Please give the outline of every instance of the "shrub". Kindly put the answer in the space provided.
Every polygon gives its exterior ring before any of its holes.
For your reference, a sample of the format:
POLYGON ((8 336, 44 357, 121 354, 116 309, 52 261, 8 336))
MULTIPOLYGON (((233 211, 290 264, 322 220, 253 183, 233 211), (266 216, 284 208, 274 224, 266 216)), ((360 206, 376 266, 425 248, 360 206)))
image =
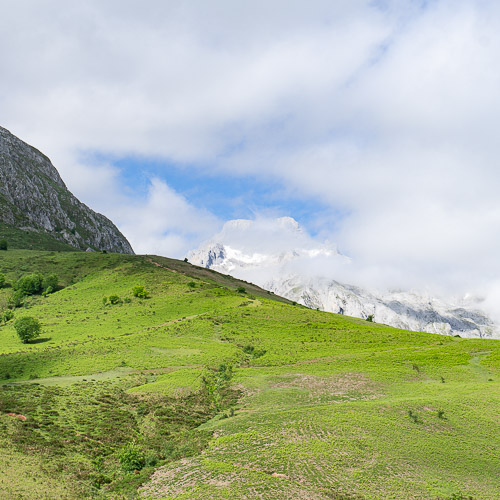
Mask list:
POLYGON ((188 283, 187 282, 187 286, 191 288, 195 288, 196 287, 196 283, 192 281, 188 283))
POLYGON ((142 298, 147 298, 149 297, 149 293, 145 288, 144 286, 135 286, 133 289, 133 294, 135 297, 142 298))
POLYGON ((1 318, 5 323, 13 319, 14 315, 13 311, 11 310, 6 310, 3 314, 1 318))
POLYGON ((59 279, 57 275, 53 273, 43 277, 42 288, 46 294, 52 293, 58 289, 58 283, 59 279))
POLYGON ((14 327, 19 337, 23 342, 23 343, 27 343, 31 340, 35 339, 40 335, 41 331, 41 326, 38 320, 32 317, 24 317, 19 319, 14 323, 14 327))
POLYGON ((1 239, 0 242, 0 250, 2 250, 6 251, 8 248, 8 243, 6 239, 1 239))
POLYGON ((6 278, 5 280, 5 275, 2 273, 0 273, 0 288, 2 288, 5 284, 6 278))
POLYGON ((227 391, 230 385, 230 381, 233 376, 233 370, 232 365, 220 364, 217 369, 213 369, 207 368, 202 377, 202 387, 201 391, 208 400, 215 405, 216 409, 219 410, 221 406, 227 391))
POLYGON ((118 295, 114 294, 114 295, 109 296, 109 302, 114 305, 120 303, 121 301, 120 297, 118 295))
POLYGON ((371 322, 375 321, 374 320, 374 316, 375 315, 371 314, 367 316, 366 321, 371 322))
POLYGON ((243 352, 249 355, 252 359, 256 359, 261 357, 265 355, 267 351, 262 349, 257 349, 253 346, 251 345, 247 345, 243 347, 243 352))
POLYGON ((13 285, 14 290, 25 296, 40 294, 47 295, 54 292, 59 289, 58 283, 59 279, 57 275, 52 273, 44 277, 41 273, 36 272, 34 273, 25 275, 18 279, 13 285))
POLYGON ((22 291, 18 290, 12 293, 8 301, 8 306, 12 308, 16 308, 22 306, 24 302, 24 295, 22 291))
POLYGON ((239 286, 237 289, 237 292, 240 293, 245 293, 246 290, 245 289, 243 286, 239 286))
POLYGON ((145 457, 144 453, 140 447, 136 444, 131 442, 124 446, 119 452, 118 456, 122 469, 127 472, 132 472, 135 470, 141 470, 145 465, 145 457))
POLYGON ((34 273, 25 275, 20 278, 14 285, 14 290, 21 292, 24 295, 32 295, 41 293, 43 289, 43 277, 41 273, 34 273))

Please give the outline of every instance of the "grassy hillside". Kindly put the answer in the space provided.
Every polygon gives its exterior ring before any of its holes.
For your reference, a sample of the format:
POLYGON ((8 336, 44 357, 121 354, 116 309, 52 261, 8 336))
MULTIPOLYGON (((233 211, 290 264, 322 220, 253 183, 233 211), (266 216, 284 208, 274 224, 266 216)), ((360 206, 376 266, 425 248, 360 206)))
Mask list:
POLYGON ((54 237, 46 233, 33 230, 25 230, 2 224, 0 224, 0 240, 6 239, 8 243, 8 248, 13 249, 26 249, 37 250, 60 251, 75 251, 75 248, 54 238, 54 237))
MULTIPOLYGON (((500 386, 500 342, 493 340, 470 340, 406 331, 296 306, 257 287, 186 263, 153 256, 59 252, 8 251, 0 254, 0 269, 11 283, 27 272, 57 273, 64 288, 52 295, 30 297, 23 308, 15 309, 16 318, 28 315, 39 319, 44 330, 39 340, 22 345, 13 328, 14 319, 0 327, 0 494, 6 498, 249 498, 292 498, 317 499, 392 498, 479 499, 498 498, 500 386), (151 292, 148 299, 135 298, 131 289, 139 284, 151 292), (118 304, 109 304, 111 294, 120 297, 118 304)), ((11 288, 0 288, 0 312, 6 308, 11 288)))

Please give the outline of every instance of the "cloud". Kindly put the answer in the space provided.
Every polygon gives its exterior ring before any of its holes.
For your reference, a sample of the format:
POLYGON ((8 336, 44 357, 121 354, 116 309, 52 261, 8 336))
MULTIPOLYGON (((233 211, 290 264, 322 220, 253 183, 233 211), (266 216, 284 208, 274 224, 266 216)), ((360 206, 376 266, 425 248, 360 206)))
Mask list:
POLYGON ((78 2, 21 0, 4 5, 0 22, 1 55, 0 103, 3 125, 50 156, 71 189, 86 202, 115 219, 140 250, 181 255, 188 242, 195 248, 206 227, 216 228, 218 221, 158 179, 153 182, 147 197, 130 191, 123 196, 120 170, 111 162, 100 164, 81 160, 88 151, 115 157, 155 158, 184 168, 187 176, 195 170, 223 178, 249 176, 281 185, 284 191, 305 200, 321 201, 328 209, 312 218, 310 226, 353 258, 367 281, 383 280, 389 286, 422 286, 430 284, 450 291, 485 290, 500 276, 500 204, 498 200, 500 144, 496 137, 500 124, 500 68, 496 62, 500 48, 500 5, 496 2, 459 0, 411 1, 324 1, 182 2, 115 0, 78 2))
POLYGON ((136 253, 165 255, 178 258, 183 258, 193 246, 213 233, 221 226, 217 218, 207 211, 193 206, 184 198, 159 179, 152 178, 147 194, 143 199, 135 200, 129 200, 129 204, 122 203, 109 211, 115 214, 113 218, 128 237, 136 253))

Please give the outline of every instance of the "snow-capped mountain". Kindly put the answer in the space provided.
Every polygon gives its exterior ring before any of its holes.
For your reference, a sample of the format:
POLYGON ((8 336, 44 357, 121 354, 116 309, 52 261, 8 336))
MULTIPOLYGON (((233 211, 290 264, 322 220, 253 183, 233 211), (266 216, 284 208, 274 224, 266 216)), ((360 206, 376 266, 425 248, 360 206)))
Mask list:
POLYGON ((489 337, 500 338, 500 332, 490 318, 478 309, 478 301, 471 298, 449 301, 412 291, 377 291, 341 283, 331 277, 352 265, 351 259, 339 253, 335 245, 328 242, 320 244, 303 231, 295 219, 284 217, 279 219, 247 220, 236 220, 227 222, 221 232, 188 256, 191 263, 246 280, 309 307, 362 318, 372 317, 373 321, 405 329, 466 337, 489 337))

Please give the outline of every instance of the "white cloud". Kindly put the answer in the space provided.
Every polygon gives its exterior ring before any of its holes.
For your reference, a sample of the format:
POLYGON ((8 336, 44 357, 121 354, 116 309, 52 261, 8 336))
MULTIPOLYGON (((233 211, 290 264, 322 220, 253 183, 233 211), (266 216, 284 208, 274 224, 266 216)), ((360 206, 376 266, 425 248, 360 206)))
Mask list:
POLYGON ((90 0, 83 2, 20 0, 3 5, 0 21, 0 107, 2 124, 49 155, 75 194, 116 220, 139 251, 181 254, 189 243, 195 248, 206 227, 216 228, 218 221, 208 213, 196 209, 159 180, 153 182, 145 207, 125 208, 132 200, 120 193, 119 172, 112 166, 81 163, 82 150, 121 156, 129 154, 153 156, 185 164, 187 169, 209 164, 214 174, 237 176, 241 174, 276 180, 303 199, 316 199, 348 216, 332 231, 329 217, 311 222, 358 263, 367 280, 384 280, 387 284, 412 286, 433 283, 450 290, 486 289, 500 277, 500 232, 499 171, 500 144, 496 136, 500 126, 500 67, 497 62, 500 45, 500 5, 495 1, 437 0, 432 2, 367 0, 292 2, 174 1, 90 0))
POLYGON ((158 179, 152 179, 146 198, 139 200, 129 200, 128 205, 122 204, 109 211, 115 213, 113 218, 129 239, 136 253, 146 253, 164 255, 180 258, 186 256, 189 250, 201 240, 205 239, 212 234, 221 226, 217 218, 205 210, 196 208, 162 181, 158 179))

